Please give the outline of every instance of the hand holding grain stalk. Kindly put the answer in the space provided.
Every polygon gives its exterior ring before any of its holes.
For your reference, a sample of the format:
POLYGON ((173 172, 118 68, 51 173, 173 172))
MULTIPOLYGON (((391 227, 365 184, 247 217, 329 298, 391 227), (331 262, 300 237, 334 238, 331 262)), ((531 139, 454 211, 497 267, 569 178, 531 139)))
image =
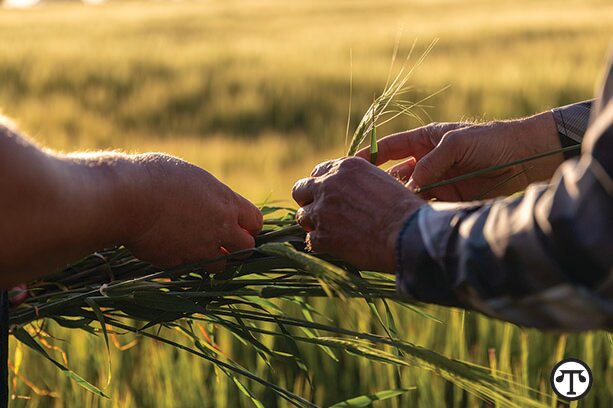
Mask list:
POLYGON ((325 162, 316 167, 310 177, 296 182, 293 191, 293 197, 300 207, 296 215, 296 220, 308 233, 308 240, 313 250, 334 255, 361 269, 392 273, 396 270, 395 248, 397 236, 406 220, 425 202, 406 188, 394 178, 361 158, 352 157, 325 162))
POLYGON ((301 208, 297 213, 297 221, 307 230, 313 247, 363 267, 396 272, 399 290, 412 298, 427 302, 479 310, 493 316, 527 326, 578 331, 613 327, 613 319, 609 307, 613 298, 609 281, 612 273, 613 211, 611 197, 613 151, 609 144, 613 136, 613 68, 611 64, 595 114, 594 125, 586 132, 591 102, 576 103, 522 120, 470 126, 461 124, 435 124, 384 138, 378 145, 363 150, 357 154, 381 164, 392 159, 408 159, 385 173, 375 169, 362 159, 347 158, 325 163, 316 168, 310 178, 299 181, 294 188, 294 197, 301 208), (526 192, 489 201, 425 203, 412 194, 426 192, 437 198, 460 201, 513 193, 520 189, 526 192), (589 143, 582 150, 581 161, 563 161, 563 153, 577 151, 585 132, 589 143), (553 290, 564 292, 564 299, 580 299, 569 314, 567 304, 549 296, 553 290), (564 117, 573 118, 572 127, 566 128, 564 117), (530 183, 552 177, 550 184, 530 183), (392 183, 390 173, 406 185, 392 183), (590 265, 589 277, 582 272, 584 265, 590 265), (609 255, 602 257, 604 247, 609 255), (570 146, 562 147, 571 138, 570 146))
MULTIPOLYGON (((253 248, 255 244, 254 237, 262 228, 262 215, 256 207, 221 183, 205 170, 167 155, 159 154, 129 155, 117 153, 73 154, 65 155, 45 152, 8 126, 0 129, 0 171, 11 176, 0 179, 1 192, 0 213, 12 215, 4 218, 0 232, 0 240, 4 243, 0 248, 0 285, 5 288, 38 277, 100 248, 123 244, 139 258, 160 266, 172 266, 221 256, 227 253, 253 248), (7 271, 21 271, 17 275, 7 271)), ((224 267, 222 260, 208 267, 218 270, 224 267)))
POLYGON ((323 163, 316 167, 309 178, 298 181, 294 187, 293 196, 300 208, 297 213, 296 220, 308 233, 308 239, 313 250, 334 255, 360 268, 394 273, 397 265, 395 250, 398 236, 403 225, 425 202, 411 191, 473 172, 502 165, 500 169, 486 172, 482 175, 428 189, 425 197, 446 201, 464 201, 512 194, 525 188, 532 182, 549 179, 564 159, 552 113, 546 112, 526 119, 482 124, 454 123, 435 123, 416 129, 382 138, 379 142, 375 162, 378 166, 392 160, 406 160, 384 172, 365 161, 373 158, 373 146, 366 147, 355 154, 360 158, 350 157, 323 163), (550 154, 537 161, 527 161, 512 165, 508 164, 542 152, 550 154))
MULTIPOLYGON (((564 159, 559 136, 552 112, 546 112, 527 118, 508 121, 496 121, 488 123, 433 123, 426 126, 388 136, 379 140, 376 164, 380 165, 392 160, 404 160, 387 171, 412 190, 427 188, 424 192, 425 198, 435 198, 442 201, 465 201, 509 195, 524 189, 531 183, 550 179, 564 159), (482 174, 451 183, 445 181, 485 169, 490 169, 494 166, 503 166, 499 169, 487 171, 482 174), (545 156, 538 160, 522 160, 543 152, 545 156), (508 164, 517 161, 513 166, 508 164)), ((370 156, 370 148, 365 148, 356 155, 367 160, 370 156)))

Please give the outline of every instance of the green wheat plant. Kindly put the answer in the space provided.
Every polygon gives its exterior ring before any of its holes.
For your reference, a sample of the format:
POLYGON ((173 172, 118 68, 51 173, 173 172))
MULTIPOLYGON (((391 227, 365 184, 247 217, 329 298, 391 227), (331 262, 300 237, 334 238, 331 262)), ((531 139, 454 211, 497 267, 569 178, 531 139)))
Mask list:
MULTIPOLYGON (((163 270, 134 258, 125 248, 113 248, 95 253, 63 270, 29 284, 31 296, 26 303, 11 311, 10 319, 12 334, 16 339, 48 359, 79 385, 101 397, 108 397, 101 387, 91 384, 49 354, 36 338, 36 324, 51 319, 60 326, 102 336, 108 349, 110 332, 135 333, 198 356, 216 366, 223 375, 227 375, 255 406, 263 406, 244 383, 248 380, 264 385, 295 406, 304 407, 314 406, 310 401, 250 372, 247 368, 225 356, 198 332, 198 325, 215 325, 228 331, 269 365, 274 360, 297 365, 307 378, 315 368, 306 366, 298 351, 304 347, 317 347, 332 360, 337 360, 337 353, 343 352, 378 363, 396 366, 416 366, 432 372, 487 400, 503 401, 502 406, 541 406, 534 400, 517 403, 510 389, 511 380, 493 377, 488 369, 452 359, 397 338, 387 302, 400 304, 407 310, 431 318, 417 306, 405 302, 397 295, 393 277, 373 272, 360 271, 328 257, 304 252, 304 234, 292 225, 285 224, 295 216, 292 209, 265 207, 263 212, 282 216, 267 219, 265 231, 259 236, 257 249, 224 256, 228 264, 224 271, 214 274, 205 271, 206 265, 219 259, 163 270), (377 314, 376 302, 383 302, 387 311, 386 336, 360 332, 318 322, 312 315, 317 313, 304 299, 333 296, 344 302, 359 300, 368 302, 377 314), (268 348, 261 337, 273 337, 289 344, 294 354, 268 348), (187 344, 165 337, 161 328, 179 331, 188 340, 187 344), (293 316, 285 311, 288 303, 301 308, 302 317, 293 316)), ((342 402, 338 406, 359 406, 366 401, 395 397, 411 390, 398 389, 358 397, 342 402)))

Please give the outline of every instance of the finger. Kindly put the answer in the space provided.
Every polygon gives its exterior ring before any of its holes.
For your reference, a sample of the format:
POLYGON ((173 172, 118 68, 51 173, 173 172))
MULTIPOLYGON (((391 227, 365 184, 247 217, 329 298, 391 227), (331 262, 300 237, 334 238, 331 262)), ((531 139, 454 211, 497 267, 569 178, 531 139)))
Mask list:
POLYGON ((247 231, 241 228, 237 228, 223 241, 222 246, 228 253, 232 253, 247 249, 251 249, 255 247, 255 240, 253 236, 247 231))
MULTIPOLYGON (((415 129, 395 134, 382 138, 378 143, 377 166, 391 160, 400 160, 412 156, 419 160, 437 146, 443 137, 448 132, 471 126, 467 123, 457 122, 451 122, 447 123, 431 123, 425 126, 415 129)), ((358 152, 359 156, 367 160, 370 158, 370 150, 368 147, 358 152)))
POLYGON ((248 232, 253 236, 257 235, 262 229, 263 225, 263 216, 260 210, 253 204, 241 196, 237 194, 238 198, 238 207, 239 212, 238 217, 238 222, 241 227, 248 232))
POLYGON ((324 175, 328 173, 333 166, 335 164, 336 160, 333 160, 329 161, 323 162, 317 165, 313 170, 311 174, 311 177, 319 177, 324 175))
MULTIPOLYGON (((411 130, 384 137, 378 141, 378 151, 376 163, 378 166, 390 160, 395 160, 404 159, 410 156, 415 157, 419 159, 434 147, 427 133, 427 127, 420 128, 411 130)), ((356 155, 370 161, 370 146, 358 151, 356 155)))
POLYGON ((409 159, 392 167, 387 172, 395 178, 401 182, 406 183, 410 178, 415 168, 416 164, 416 160, 414 157, 410 157, 409 159))
POLYGON ((444 138, 439 145, 421 159, 417 161, 414 171, 407 185, 411 190, 420 187, 424 187, 428 185, 442 180, 442 176, 457 163, 459 156, 460 158, 462 148, 461 144, 456 141, 460 140, 456 137, 444 138))
POLYGON ((292 192, 292 196, 298 205, 302 207, 309 204, 314 200, 315 186, 315 178, 309 177, 297 181, 293 187, 292 192))
POLYGON ((310 232, 316 229, 316 226, 311 213, 312 209, 312 205, 306 205, 306 206, 299 208, 296 214, 296 221, 305 231, 310 232))

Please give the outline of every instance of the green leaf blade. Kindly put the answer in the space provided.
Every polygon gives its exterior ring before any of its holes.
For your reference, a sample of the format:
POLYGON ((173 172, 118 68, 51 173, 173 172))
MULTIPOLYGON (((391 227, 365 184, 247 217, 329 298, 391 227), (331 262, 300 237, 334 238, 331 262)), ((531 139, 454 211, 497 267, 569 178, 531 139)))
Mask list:
POLYGON ((359 408, 366 407, 372 404, 377 401, 381 401, 396 397, 403 395, 412 390, 417 389, 414 387, 410 388, 392 389, 378 392, 373 394, 365 395, 358 396, 335 404, 328 408, 359 408))

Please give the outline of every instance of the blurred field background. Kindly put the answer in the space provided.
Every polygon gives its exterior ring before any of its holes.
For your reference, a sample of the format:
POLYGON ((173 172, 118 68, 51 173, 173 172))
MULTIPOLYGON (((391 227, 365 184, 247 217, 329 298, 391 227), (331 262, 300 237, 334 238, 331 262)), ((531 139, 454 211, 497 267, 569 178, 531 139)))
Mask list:
MULTIPOLYGON (((447 121, 515 118, 591 97, 613 39, 613 2, 607 1, 362 0, 354 1, 279 0, 220 1, 113 2, 92 7, 76 3, 45 3, 29 9, 0 9, 0 108, 33 137, 55 150, 118 149, 129 151, 165 151, 201 165, 255 203, 270 199, 289 200, 291 185, 320 161, 342 155, 349 98, 349 77, 353 75, 352 117, 357 120, 387 79, 393 47, 401 31, 401 56, 418 37, 417 54, 436 37, 439 43, 413 77, 415 101, 448 85, 449 89, 432 99, 424 120, 447 121)), ((428 309, 443 322, 439 323, 395 309, 405 339, 451 356, 516 374, 519 382, 551 395, 547 377, 553 363, 563 356, 581 358, 593 367, 595 385, 580 407, 613 406, 613 344, 607 332, 578 335, 543 334, 488 320, 476 314, 434 307, 428 309)), ((20 364, 20 375, 41 389, 53 391, 58 397, 40 396, 22 380, 17 381, 15 407, 234 407, 251 405, 222 375, 217 376, 207 363, 147 340, 126 351, 113 350, 113 378, 107 391, 114 399, 108 401, 89 395, 41 358, 13 346, 13 361, 20 364)), ((278 366, 271 379, 323 405, 370 392, 396 387, 393 370, 344 355, 339 365, 318 351, 305 349, 305 356, 313 368, 314 392, 295 368, 278 366)), ((401 385, 418 387, 403 398, 380 406, 479 406, 479 402, 428 373, 407 369, 402 372, 401 385)), ((106 359, 103 339, 53 328, 51 342, 67 351, 70 367, 96 384, 105 385, 106 359)), ((316 305, 345 326, 380 332, 366 305, 347 306, 335 301, 321 301, 316 305)), ((240 343, 219 332, 217 340, 227 354, 261 374, 267 370, 254 356, 241 353, 240 343)), ((416 120, 401 119, 377 131, 381 135, 419 125, 416 120)), ((253 387, 267 406, 284 405, 263 389, 253 387)), ((118 336, 121 345, 134 338, 118 336)))

